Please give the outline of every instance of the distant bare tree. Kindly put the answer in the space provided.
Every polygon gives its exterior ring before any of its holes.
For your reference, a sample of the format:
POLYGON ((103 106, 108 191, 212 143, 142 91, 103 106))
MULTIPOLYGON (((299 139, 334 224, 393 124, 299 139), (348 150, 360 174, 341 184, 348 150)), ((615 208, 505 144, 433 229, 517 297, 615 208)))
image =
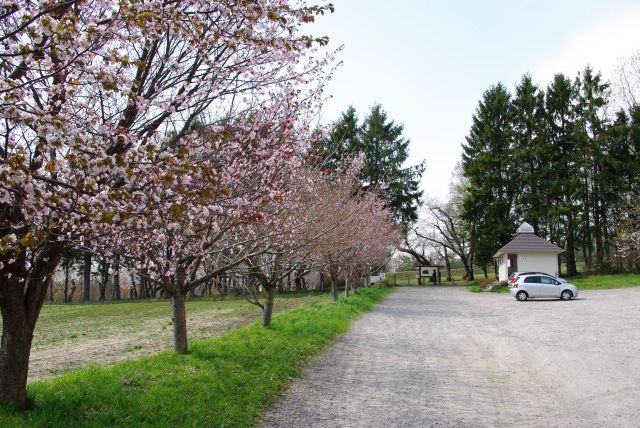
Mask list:
POLYGON ((434 200, 426 201, 423 217, 413 229, 413 232, 417 238, 424 240, 427 243, 435 244, 447 250, 447 259, 449 250, 459 257, 463 264, 465 271, 465 279, 469 281, 474 279, 473 264, 473 254, 470 242, 468 226, 461 220, 459 208, 455 202, 442 203, 434 200))
POLYGON ((631 108, 640 104, 640 51, 635 51, 632 55, 621 60, 616 68, 613 78, 614 90, 619 102, 627 108, 631 108))

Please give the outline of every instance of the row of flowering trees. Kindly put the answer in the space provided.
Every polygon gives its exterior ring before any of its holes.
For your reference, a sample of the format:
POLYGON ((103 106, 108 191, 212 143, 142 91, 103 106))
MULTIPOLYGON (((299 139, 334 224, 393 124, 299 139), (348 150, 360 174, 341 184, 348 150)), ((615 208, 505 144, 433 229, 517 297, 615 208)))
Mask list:
POLYGON ((357 172, 324 173, 308 147, 324 135, 312 126, 322 99, 322 84, 331 74, 332 56, 318 53, 327 40, 303 34, 302 27, 333 8, 331 4, 313 5, 285 0, 219 1, 190 0, 153 2, 108 0, 9 0, 0 5, 0 306, 3 324, 0 352, 0 404, 11 402, 24 408, 31 339, 49 286, 66 248, 82 248, 128 264, 171 297, 176 352, 187 352, 185 297, 192 289, 229 270, 244 271, 267 293, 263 306, 265 326, 270 323, 276 283, 299 264, 329 269, 334 290, 339 270, 353 281, 381 262, 400 238, 391 216, 373 193, 355 195, 352 184, 357 172))

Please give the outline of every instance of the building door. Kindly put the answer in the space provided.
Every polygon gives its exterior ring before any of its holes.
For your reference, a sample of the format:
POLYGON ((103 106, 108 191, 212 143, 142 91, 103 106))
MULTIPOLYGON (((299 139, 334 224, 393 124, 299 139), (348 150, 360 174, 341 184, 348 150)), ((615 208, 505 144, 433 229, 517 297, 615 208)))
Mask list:
POLYGON ((511 273, 516 272, 518 271, 517 260, 517 255, 515 254, 509 254, 508 257, 509 262, 508 265, 508 275, 510 278, 511 273))

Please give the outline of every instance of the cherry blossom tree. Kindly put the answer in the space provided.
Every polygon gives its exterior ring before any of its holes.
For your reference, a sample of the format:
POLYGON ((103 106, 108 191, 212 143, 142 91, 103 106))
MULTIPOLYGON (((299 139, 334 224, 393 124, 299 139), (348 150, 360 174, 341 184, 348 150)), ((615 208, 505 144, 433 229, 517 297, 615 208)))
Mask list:
MULTIPOLYGON (((239 192, 227 203, 221 203, 230 191, 227 185, 238 181, 233 168, 242 168, 241 154, 248 151, 252 161, 267 162, 276 169, 281 138, 252 135, 259 129, 277 133, 294 129, 304 135, 303 111, 311 102, 300 90, 312 86, 327 63, 315 57, 317 47, 327 41, 301 34, 300 26, 332 9, 332 5, 313 6, 281 0, 148 2, 104 0, 8 0, 0 6, 0 242, 0 308, 4 322, 0 352, 0 404, 10 402, 22 408, 26 402, 26 384, 31 341, 38 316, 55 269, 66 246, 105 249, 104 243, 131 241, 131 248, 142 250, 156 273, 155 279, 170 282, 191 275, 199 257, 186 251, 179 252, 180 261, 191 257, 188 272, 180 269, 175 250, 186 240, 176 237, 187 229, 192 237, 215 208, 205 234, 210 242, 218 227, 225 231, 221 216, 235 226, 258 212, 244 206, 239 192), (199 117, 210 115, 218 118, 207 137, 192 131, 199 117), (157 256, 163 233, 171 230, 178 243, 165 247, 162 260, 157 256), (147 225, 156 224, 161 219, 164 227, 150 234, 147 225), (264 117, 268 121, 266 127, 254 125, 264 117)), ((264 203, 262 191, 256 199, 247 198, 246 205, 264 203)))
POLYGON ((352 279, 352 284, 356 283, 354 276, 367 275, 374 266, 378 267, 400 243, 401 231, 395 224, 391 213, 374 191, 363 193, 356 193, 356 184, 361 162, 356 160, 355 164, 348 170, 336 176, 330 177, 324 189, 318 186, 322 198, 328 201, 327 206, 332 207, 311 226, 324 233, 317 234, 318 238, 314 243, 310 256, 314 266, 318 266, 328 270, 334 302, 338 300, 337 284, 339 275, 344 272, 346 280, 352 279), (358 271, 360 275, 353 275, 358 271))
POLYGON ((303 103, 284 102, 277 98, 275 104, 264 105, 246 118, 200 129, 186 135, 179 148, 169 148, 168 153, 179 153, 184 147, 193 144, 186 152, 194 155, 173 156, 171 168, 162 167, 149 170, 141 190, 131 196, 145 207, 141 212, 144 222, 139 215, 121 220, 116 230, 110 225, 107 246, 131 256, 143 270, 145 279, 158 285, 171 297, 173 314, 174 348, 177 352, 187 352, 187 336, 185 306, 185 297, 188 292, 262 252, 265 245, 278 236, 257 233, 254 224, 274 224, 274 212, 287 205, 289 196, 281 190, 300 161, 300 147, 307 139, 306 127, 300 125, 298 113, 307 110, 303 103), (212 147, 204 152, 197 150, 208 145, 212 147))
POLYGON ((350 180, 331 180, 315 166, 305 163, 289 175, 282 188, 283 203, 273 207, 266 215, 264 221, 252 223, 253 235, 265 237, 260 240, 262 247, 260 251, 245 260, 246 272, 254 280, 248 281, 248 287, 252 297, 250 301, 263 309, 263 326, 270 326, 276 290, 281 281, 302 265, 308 268, 314 267, 313 253, 315 249, 328 235, 341 226, 344 220, 327 221, 338 207, 349 201, 353 187, 353 175, 350 180), (267 293, 264 305, 258 298, 258 285, 267 293))

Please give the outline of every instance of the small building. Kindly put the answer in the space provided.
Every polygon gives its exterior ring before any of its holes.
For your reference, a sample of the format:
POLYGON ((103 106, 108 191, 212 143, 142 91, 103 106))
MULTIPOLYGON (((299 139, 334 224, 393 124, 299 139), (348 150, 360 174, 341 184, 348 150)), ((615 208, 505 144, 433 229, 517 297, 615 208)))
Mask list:
POLYGON ((535 235, 533 227, 525 222, 518 229, 516 237, 511 241, 500 249, 493 257, 497 260, 499 281, 506 281, 512 272, 523 272, 528 271, 543 272, 551 275, 558 276, 560 270, 559 267, 558 254, 564 252, 563 249, 552 243, 535 235))

